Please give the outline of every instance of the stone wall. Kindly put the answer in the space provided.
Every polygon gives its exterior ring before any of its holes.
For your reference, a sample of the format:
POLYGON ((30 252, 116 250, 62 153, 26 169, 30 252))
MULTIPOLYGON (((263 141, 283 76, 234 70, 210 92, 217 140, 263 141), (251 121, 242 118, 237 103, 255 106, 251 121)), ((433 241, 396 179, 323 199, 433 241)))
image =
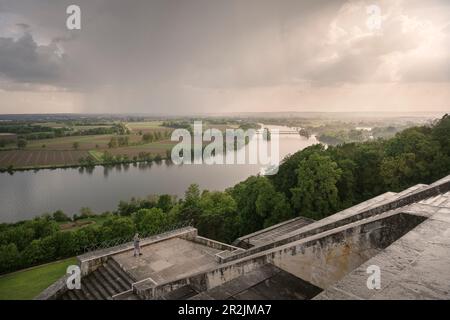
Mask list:
POLYGON ((213 288, 234 279, 267 263, 271 263, 319 287, 323 288, 336 281, 380 251, 426 219, 423 217, 399 213, 347 227, 342 227, 303 241, 299 241, 224 264, 212 270, 163 284, 137 288, 136 293, 147 299, 154 299, 162 296, 185 285, 190 285, 200 292, 213 288))
POLYGON ((450 190, 450 181, 445 181, 438 185, 431 186, 425 189, 412 194, 364 211, 359 213, 327 224, 315 223, 312 224, 303 229, 304 231, 292 236, 261 246, 251 248, 244 252, 236 254, 232 256, 224 258, 221 262, 226 263, 231 261, 240 259, 247 256, 274 248, 295 241, 327 231, 367 218, 392 210, 397 209, 446 192, 450 190))
POLYGON ((291 252, 280 251, 270 256, 270 262, 282 269, 291 273, 302 279, 311 283, 321 288, 326 288, 340 279, 391 244, 426 219, 418 216, 403 214, 400 213, 378 220, 356 226, 336 233, 332 233, 316 240, 290 248, 291 252), (295 253, 298 249, 301 253, 295 253))

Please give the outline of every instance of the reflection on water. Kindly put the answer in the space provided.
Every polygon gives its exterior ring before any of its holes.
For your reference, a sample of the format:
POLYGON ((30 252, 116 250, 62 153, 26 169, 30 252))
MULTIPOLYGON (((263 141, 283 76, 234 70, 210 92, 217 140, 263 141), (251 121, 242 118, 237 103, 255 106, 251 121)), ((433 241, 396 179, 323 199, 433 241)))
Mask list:
MULTIPOLYGON (((77 213, 81 207, 89 207, 96 212, 101 212, 115 209, 120 200, 128 200, 133 197, 145 197, 152 194, 170 194, 181 196, 190 184, 197 183, 201 189, 218 190, 223 190, 234 185, 252 175, 258 174, 261 168, 259 165, 186 165, 175 165, 170 162, 161 161, 160 163, 139 163, 104 167, 98 166, 94 168, 60 169, 17 172, 12 175, 5 173, 0 174, 0 222, 12 222, 31 218, 46 212, 51 212, 60 209, 69 214, 77 213)), ((318 143, 314 137, 307 139, 298 135, 281 135, 280 140, 280 157, 284 157, 310 145, 318 143)))

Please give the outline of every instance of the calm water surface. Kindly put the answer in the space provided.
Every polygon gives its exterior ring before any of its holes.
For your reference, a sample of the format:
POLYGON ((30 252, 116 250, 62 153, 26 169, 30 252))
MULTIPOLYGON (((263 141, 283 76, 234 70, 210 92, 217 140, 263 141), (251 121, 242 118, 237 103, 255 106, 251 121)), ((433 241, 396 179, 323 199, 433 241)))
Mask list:
MULTIPOLYGON (((17 172, 12 175, 5 173, 0 173, 0 222, 13 222, 32 218, 46 212, 51 212, 60 209, 69 214, 77 213, 81 207, 88 207, 97 212, 101 212, 116 209, 119 200, 128 200, 133 197, 144 197, 154 194, 170 194, 182 196, 189 185, 196 182, 201 189, 218 190, 223 190, 260 172, 261 167, 257 165, 170 165, 163 162, 161 164, 116 166, 107 168, 98 166, 91 170, 72 169, 61 169, 17 172)), ((280 135, 280 154, 281 158, 318 142, 314 137, 307 139, 298 135, 280 135)), ((289 128, 283 127, 277 127, 284 130, 289 128)))

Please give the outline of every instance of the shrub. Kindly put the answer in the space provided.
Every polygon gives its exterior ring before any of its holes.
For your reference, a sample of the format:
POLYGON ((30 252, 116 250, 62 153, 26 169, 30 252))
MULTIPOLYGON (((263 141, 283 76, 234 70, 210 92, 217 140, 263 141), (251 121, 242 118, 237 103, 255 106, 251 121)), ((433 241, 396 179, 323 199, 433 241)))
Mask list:
POLYGON ((52 216, 55 221, 58 222, 64 222, 71 221, 71 220, 63 211, 59 210, 58 210, 54 212, 52 216))

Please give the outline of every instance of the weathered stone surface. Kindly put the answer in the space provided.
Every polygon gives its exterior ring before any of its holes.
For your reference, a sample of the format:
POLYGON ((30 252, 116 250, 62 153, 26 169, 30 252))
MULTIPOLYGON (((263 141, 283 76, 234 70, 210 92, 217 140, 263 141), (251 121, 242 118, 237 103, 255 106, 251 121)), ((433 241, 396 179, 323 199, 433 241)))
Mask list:
POLYGON ((43 299, 61 298, 66 299, 236 299, 351 299, 450 299, 450 176, 430 185, 417 185, 398 193, 389 192, 316 222, 306 223, 299 218, 288 221, 240 238, 235 242, 248 249, 238 248, 198 236, 196 228, 187 228, 145 239, 142 243, 142 257, 133 257, 132 244, 102 250, 78 257, 82 267, 84 288, 80 291, 65 291, 60 282, 56 283, 42 294, 43 299), (367 268, 374 265, 381 269, 381 289, 371 289, 367 288, 367 268))
POLYGON ((253 271, 243 275, 222 285, 190 298, 194 300, 213 299, 228 300, 226 299, 243 300, 274 300, 285 299, 302 300, 309 299, 319 293, 321 289, 278 268, 270 264, 268 264, 253 271))
POLYGON ((113 257, 125 271, 134 277, 138 281, 148 278, 150 278, 156 283, 162 283, 176 278, 182 276, 187 276, 192 273, 209 269, 217 264, 214 256, 219 250, 179 238, 172 238, 165 241, 158 242, 144 247, 141 250, 142 256, 138 257, 133 257, 133 252, 129 251, 118 254, 113 257))
MULTIPOLYGON (((366 299, 450 299, 450 223, 432 217, 402 237, 387 248, 352 272, 333 286, 352 295, 366 299), (366 285, 367 275, 364 275, 369 265, 378 265, 381 270, 381 290, 369 290, 366 285)), ((341 297, 335 291, 327 289, 316 298, 321 300, 321 295, 328 298, 333 298, 341 297)))

